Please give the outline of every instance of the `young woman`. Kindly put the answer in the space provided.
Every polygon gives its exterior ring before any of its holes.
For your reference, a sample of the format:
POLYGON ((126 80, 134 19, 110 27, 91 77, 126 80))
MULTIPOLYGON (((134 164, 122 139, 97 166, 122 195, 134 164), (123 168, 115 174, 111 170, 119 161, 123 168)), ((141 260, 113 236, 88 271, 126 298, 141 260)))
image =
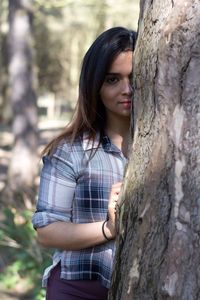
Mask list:
POLYGON ((46 300, 84 300, 89 299, 102 300, 107 299, 107 294, 110 283, 115 246, 114 241, 116 233, 115 228, 115 207, 118 200, 124 169, 127 159, 130 113, 132 97, 132 89, 131 85, 133 52, 137 33, 121 27, 115 27, 104 32, 97 38, 89 49, 84 58, 80 76, 78 105, 73 119, 61 135, 55 139, 45 148, 43 161, 44 165, 42 169, 37 209, 33 217, 33 225, 37 230, 38 240, 41 245, 57 249, 53 257, 53 264, 46 269, 43 278, 43 284, 47 289, 46 300))

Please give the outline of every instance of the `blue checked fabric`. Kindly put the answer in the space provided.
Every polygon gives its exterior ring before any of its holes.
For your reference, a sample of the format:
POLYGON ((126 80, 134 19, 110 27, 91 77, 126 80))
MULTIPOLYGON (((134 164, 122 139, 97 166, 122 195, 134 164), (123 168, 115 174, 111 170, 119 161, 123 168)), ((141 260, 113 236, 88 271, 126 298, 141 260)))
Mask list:
MULTIPOLYGON (((77 138, 72 145, 68 142, 64 141, 59 145, 51 156, 46 156, 42 159, 44 164, 41 173, 39 193, 36 211, 32 219, 34 228, 42 227, 57 221, 71 222, 76 223, 87 223, 105 220, 107 216, 108 200, 112 185, 117 182, 122 181, 125 167, 127 160, 116 146, 112 144, 107 136, 104 136, 102 142, 98 149, 99 139, 98 134, 94 143, 89 140, 86 133, 81 137, 77 138), (92 158, 89 159, 92 150, 92 158)), ((113 258, 115 250, 115 244, 113 240, 100 245, 78 251, 66 251, 56 250, 53 256, 53 260, 52 265, 45 270, 42 285, 45 287, 52 268, 61 261, 61 278, 69 280, 100 280, 103 286, 109 288, 111 277, 113 258)))

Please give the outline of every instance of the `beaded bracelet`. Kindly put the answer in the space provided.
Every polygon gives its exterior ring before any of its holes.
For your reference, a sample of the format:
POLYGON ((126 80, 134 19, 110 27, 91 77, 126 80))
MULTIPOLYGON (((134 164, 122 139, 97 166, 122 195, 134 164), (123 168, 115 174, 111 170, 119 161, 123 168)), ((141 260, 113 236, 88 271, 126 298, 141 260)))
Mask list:
POLYGON ((105 220, 102 225, 102 231, 103 235, 107 241, 113 240, 111 239, 113 238, 108 238, 105 233, 104 229, 105 223, 108 221, 106 220, 105 220))

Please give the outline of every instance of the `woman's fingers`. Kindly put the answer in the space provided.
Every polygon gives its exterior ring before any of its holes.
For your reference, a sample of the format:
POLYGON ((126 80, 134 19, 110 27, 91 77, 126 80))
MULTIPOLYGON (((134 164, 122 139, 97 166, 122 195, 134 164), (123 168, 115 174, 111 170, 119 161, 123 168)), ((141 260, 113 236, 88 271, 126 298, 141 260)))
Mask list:
POLYGON ((110 204, 114 203, 118 201, 119 195, 121 188, 122 182, 117 182, 119 183, 114 184, 112 187, 110 195, 109 204, 110 204))
POLYGON ((122 182, 118 182, 118 183, 112 185, 112 186, 109 199, 108 208, 108 220, 107 222, 110 229, 113 232, 114 236, 116 232, 115 228, 116 210, 117 205, 119 197, 120 192, 121 190, 122 182))
POLYGON ((108 216, 111 222, 114 223, 115 223, 116 206, 119 198, 119 194, 121 189, 122 183, 123 182, 119 182, 117 183, 113 185, 112 184, 112 189, 111 189, 109 201, 108 206, 108 216))

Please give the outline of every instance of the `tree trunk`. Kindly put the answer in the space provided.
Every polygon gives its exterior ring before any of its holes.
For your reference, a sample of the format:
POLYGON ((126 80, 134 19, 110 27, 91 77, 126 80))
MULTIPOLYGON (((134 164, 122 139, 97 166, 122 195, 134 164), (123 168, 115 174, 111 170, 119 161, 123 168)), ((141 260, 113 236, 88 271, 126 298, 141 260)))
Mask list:
POLYGON ((134 121, 134 135, 132 148, 119 208, 119 234, 117 240, 117 248, 113 276, 112 287, 110 291, 109 300, 148 300, 153 299, 196 300, 200 299, 200 239, 199 235, 200 229, 200 106, 200 7, 199 0, 162 0, 143 0, 140 4, 139 28, 137 45, 134 57, 134 82, 135 88, 133 117, 134 121))
POLYGON ((15 191, 25 190, 33 186, 37 170, 37 166, 36 153, 38 137, 37 130, 37 109, 36 96, 34 88, 35 81, 33 69, 33 57, 32 24, 32 0, 25 1, 19 0, 9 0, 9 31, 8 48, 10 57, 9 64, 10 88, 10 97, 13 114, 13 123, 14 145, 12 153, 12 157, 9 170, 9 187, 15 191))

